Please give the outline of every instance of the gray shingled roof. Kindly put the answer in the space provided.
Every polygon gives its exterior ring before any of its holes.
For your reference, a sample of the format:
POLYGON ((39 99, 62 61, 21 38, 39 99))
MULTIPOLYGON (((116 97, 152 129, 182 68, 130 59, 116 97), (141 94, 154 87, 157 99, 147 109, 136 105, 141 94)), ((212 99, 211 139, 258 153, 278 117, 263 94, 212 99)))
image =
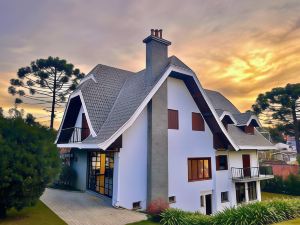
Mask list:
POLYGON ((236 127, 240 125, 245 125, 253 114, 251 112, 241 113, 239 111, 229 100, 220 93, 216 91, 209 90, 205 90, 215 109, 219 117, 221 116, 224 111, 230 112, 236 121, 237 121, 237 126, 232 125, 228 125, 228 132, 230 136, 238 146, 256 146, 267 147, 274 146, 268 140, 255 129, 255 131, 254 135, 251 135, 247 134, 238 127, 236 127))
POLYGON ((225 97, 220 93, 219 92, 205 89, 205 91, 207 95, 211 101, 213 105, 216 110, 221 110, 230 112, 232 114, 240 114, 240 111, 225 97))
MULTIPOLYGON (((89 136, 83 143, 94 144, 102 143, 108 139, 129 120, 134 113, 162 76, 163 73, 159 75, 157 79, 151 84, 146 84, 146 75, 145 70, 136 73, 99 64, 86 77, 94 75, 96 82, 92 79, 87 79, 79 85, 76 91, 81 90, 81 91, 92 126, 97 136, 95 137, 89 136)), ((209 90, 205 90, 215 109, 220 117, 224 111, 230 112, 239 123, 246 121, 249 115, 241 112, 226 98, 218 92, 209 90)), ((270 146, 271 144, 261 135, 256 131, 255 135, 250 135, 246 134, 237 127, 231 125, 228 131, 235 143, 239 145, 254 145, 270 146)), ((193 71, 175 56, 170 57, 164 69, 171 65, 179 67, 186 70, 193 71)))
MULTIPOLYGON (((137 73, 133 73, 128 76, 121 89, 118 93, 118 95, 113 104, 108 115, 106 115, 106 120, 102 124, 100 130, 96 132, 98 136, 94 137, 90 136, 82 142, 84 143, 100 143, 105 141, 109 138, 123 125, 127 122, 137 109, 142 102, 150 92, 163 74, 164 73, 160 74, 158 79, 152 84, 146 85, 146 77, 145 69, 137 73)), ((166 69, 168 65, 173 65, 174 62, 178 66, 182 66, 186 65, 179 60, 179 59, 174 56, 169 58, 169 62, 165 67, 166 69)))
POLYGON ((230 136, 234 141, 237 145, 242 146, 256 146, 269 148, 270 147, 274 147, 260 132, 255 129, 254 131, 254 135, 251 135, 247 134, 238 127, 234 125, 230 124, 228 126, 228 132, 230 136))

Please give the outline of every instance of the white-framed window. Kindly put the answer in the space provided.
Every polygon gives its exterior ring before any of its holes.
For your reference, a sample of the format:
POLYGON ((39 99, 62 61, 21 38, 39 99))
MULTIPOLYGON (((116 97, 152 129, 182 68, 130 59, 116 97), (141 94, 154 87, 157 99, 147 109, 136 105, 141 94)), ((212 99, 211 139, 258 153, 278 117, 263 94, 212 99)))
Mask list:
POLYGON ((224 192, 221 192, 221 203, 224 203, 229 201, 228 192, 228 191, 224 192))

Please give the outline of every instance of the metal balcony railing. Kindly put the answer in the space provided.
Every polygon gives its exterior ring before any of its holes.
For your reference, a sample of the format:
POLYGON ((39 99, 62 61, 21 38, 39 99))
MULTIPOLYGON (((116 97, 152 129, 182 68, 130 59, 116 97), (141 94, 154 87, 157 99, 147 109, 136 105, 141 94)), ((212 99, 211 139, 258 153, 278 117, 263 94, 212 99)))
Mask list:
POLYGON ((232 178, 233 180, 237 180, 258 179, 266 179, 273 178, 273 174, 272 167, 253 167, 241 168, 231 167, 231 172, 232 178))
POLYGON ((88 137, 90 133, 89 128, 73 127, 69 127, 71 128, 66 128, 61 130, 60 136, 58 142, 60 144, 72 143, 76 143, 81 142, 88 137))

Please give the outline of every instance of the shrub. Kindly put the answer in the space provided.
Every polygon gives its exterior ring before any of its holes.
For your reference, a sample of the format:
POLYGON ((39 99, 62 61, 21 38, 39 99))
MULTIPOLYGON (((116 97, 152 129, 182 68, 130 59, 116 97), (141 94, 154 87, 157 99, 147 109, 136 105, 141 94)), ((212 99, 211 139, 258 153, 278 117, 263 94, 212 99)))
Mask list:
POLYGON ((204 215, 200 213, 196 212, 192 213, 193 212, 186 212, 182 210, 173 208, 170 208, 166 210, 161 214, 161 224, 166 225, 205 225, 212 224, 212 217, 210 216, 204 215))
POLYGON ((39 125, 28 125, 20 118, 9 119, 0 117, 0 201, 0 217, 5 217, 8 209, 13 208, 20 210, 25 207, 35 204, 44 191, 46 186, 54 179, 59 171, 60 161, 58 151, 55 145, 53 144, 55 139, 55 133, 46 128, 39 125))
POLYGON ((221 212, 219 212, 212 216, 203 215, 199 213, 195 213, 185 212, 181 210, 177 209, 168 209, 164 211, 161 215, 161 223, 164 225, 251 225, 253 224, 258 225, 262 225, 271 224, 299 217, 300 215, 300 199, 289 199, 287 200, 278 200, 266 202, 257 202, 255 203, 242 205, 235 208, 228 208, 221 212))
POLYGON ((77 175, 75 170, 71 167, 68 165, 63 165, 60 175, 59 174, 59 179, 57 183, 62 186, 69 187, 74 187, 77 175))
POLYGON ((274 179, 266 180, 261 182, 261 185, 262 191, 270 192, 275 193, 279 193, 293 195, 300 195, 300 175, 298 175, 290 174, 286 180, 279 176, 275 176, 274 179))

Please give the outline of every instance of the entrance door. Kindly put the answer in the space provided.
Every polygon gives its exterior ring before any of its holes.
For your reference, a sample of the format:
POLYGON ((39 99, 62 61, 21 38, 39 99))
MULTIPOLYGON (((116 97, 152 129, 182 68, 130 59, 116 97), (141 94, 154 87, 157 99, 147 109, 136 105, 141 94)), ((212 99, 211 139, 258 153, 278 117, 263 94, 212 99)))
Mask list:
POLYGON ((250 155, 248 154, 243 154, 242 157, 243 165, 243 169, 244 177, 251 177, 251 173, 250 162, 250 155))
POLYGON ((88 164, 89 168, 88 175, 88 189, 107 196, 112 198, 113 184, 113 177, 114 157, 114 153, 112 152, 105 153, 99 152, 89 152, 88 157, 88 164))
POLYGON ((212 195, 210 194, 206 195, 205 196, 206 210, 206 215, 208 215, 212 214, 212 195))

